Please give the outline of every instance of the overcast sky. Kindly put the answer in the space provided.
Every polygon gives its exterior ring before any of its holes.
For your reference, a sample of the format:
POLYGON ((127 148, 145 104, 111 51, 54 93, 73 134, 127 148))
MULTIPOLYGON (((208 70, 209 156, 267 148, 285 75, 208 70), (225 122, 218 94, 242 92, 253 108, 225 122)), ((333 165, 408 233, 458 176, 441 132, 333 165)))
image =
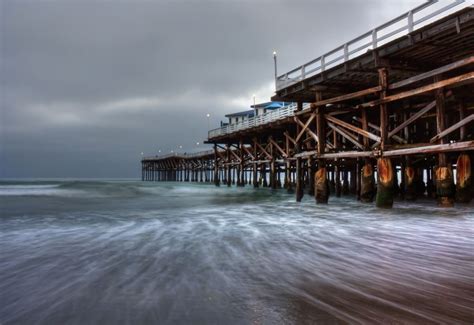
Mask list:
POLYGON ((252 94, 256 94, 257 102, 268 101, 274 90, 272 51, 277 49, 279 72, 289 70, 406 11, 422 2, 418 0, 222 1, 192 0, 176 1, 83 1, 0 0, 0 177, 117 177, 138 177, 140 173, 140 152, 153 156, 160 150, 167 153, 182 144, 184 151, 191 151, 206 137, 208 121, 206 114, 211 114, 210 126, 215 129, 227 113, 247 109, 252 102, 252 94))

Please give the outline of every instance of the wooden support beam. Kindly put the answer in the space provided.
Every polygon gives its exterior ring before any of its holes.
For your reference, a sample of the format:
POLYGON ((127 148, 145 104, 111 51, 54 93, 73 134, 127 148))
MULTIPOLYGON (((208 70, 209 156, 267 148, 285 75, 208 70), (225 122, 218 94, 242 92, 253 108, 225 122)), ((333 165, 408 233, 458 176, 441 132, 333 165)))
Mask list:
POLYGON ((287 157, 288 157, 287 153, 274 141, 272 137, 270 137, 269 140, 270 143, 280 152, 282 156, 286 158, 287 157))
MULTIPOLYGON (((436 113, 437 133, 439 134, 444 131, 445 127, 446 120, 445 107, 445 99, 444 90, 441 88, 436 91, 436 113)), ((447 163, 445 154, 442 153, 438 155, 438 167, 446 167, 447 163)), ((440 138, 439 141, 440 144, 444 144, 445 142, 443 138, 440 138)))
POLYGON ((253 163, 252 170, 252 178, 253 186, 254 188, 258 188, 259 184, 258 177, 258 170, 257 166, 256 161, 258 158, 258 154, 257 147, 255 139, 254 138, 253 149, 254 151, 252 165, 253 163))
POLYGON ((314 103, 310 104, 312 109, 329 104, 333 104, 339 102, 361 97, 381 91, 381 86, 376 86, 378 87, 374 87, 355 92, 339 96, 324 100, 318 101, 314 103))
MULTIPOLYGON (((317 138, 322 140, 317 142, 318 162, 317 171, 315 172, 313 168, 309 168, 311 187, 311 191, 314 196, 317 203, 320 204, 327 204, 329 196, 329 186, 328 173, 326 167, 326 160, 321 157, 326 152, 326 126, 327 122, 324 113, 324 106, 320 106, 316 108, 317 118, 317 138)), ((316 100, 321 101, 322 97, 320 92, 316 92, 316 100)), ((308 159, 308 166, 312 163, 311 155, 308 159)))
POLYGON ((215 144, 217 147, 221 149, 225 152, 227 149, 226 147, 218 144, 215 144))
POLYGON ((365 146, 358 142, 356 138, 349 133, 340 129, 336 126, 330 122, 327 122, 327 125, 336 132, 338 133, 345 138, 362 150, 366 149, 365 146))
POLYGON ((303 124, 296 115, 294 118, 295 122, 299 124, 302 128, 298 134, 295 141, 298 142, 301 138, 301 137, 305 132, 308 128, 310 124, 314 119, 316 116, 315 114, 311 114, 307 121, 303 124))
MULTIPOLYGON (((380 105, 380 115, 379 113, 380 121, 380 147, 383 151, 386 145, 389 141, 388 132, 388 120, 387 103, 382 102, 380 105)), ((380 93, 380 100, 384 100, 386 98, 387 94, 388 81, 387 70, 386 68, 382 68, 378 70, 379 78, 379 82, 382 89, 380 93)))
MULTIPOLYGON (((459 114, 460 120, 463 120, 465 118, 466 112, 466 108, 463 102, 461 102, 459 106, 459 114)), ((466 130, 465 126, 461 126, 460 131, 460 136, 459 140, 462 141, 465 139, 466 135, 466 130)))
MULTIPOLYGON (((324 154, 325 150, 326 140, 325 142, 326 136, 326 117, 324 113, 324 107, 319 105, 316 109, 316 124, 317 138, 322 140, 321 141, 317 141, 317 147, 318 153, 319 155, 324 154)), ((322 102, 322 94, 320 91, 316 92, 316 103, 318 103, 322 102)), ((318 169, 320 169, 322 164, 324 167, 324 162, 320 160, 318 163, 318 169)))
POLYGON ((285 130, 284 135, 288 141, 292 142, 295 147, 297 144, 297 142, 291 137, 287 131, 286 132, 285 130))
POLYGON ((233 164, 231 161, 230 153, 231 149, 229 145, 227 145, 227 151, 226 162, 227 163, 223 164, 227 166, 227 175, 226 179, 227 183, 227 186, 230 187, 232 182, 232 170, 231 165, 233 164))
POLYGON ((214 182, 215 186, 220 186, 219 173, 218 156, 219 154, 216 143, 215 145, 214 143, 214 156, 215 160, 214 165, 214 182))
POLYGON ((447 65, 441 67, 409 78, 392 84, 387 88, 391 89, 391 90, 407 86, 411 84, 425 79, 433 77, 452 70, 474 63, 474 55, 447 65))
POLYGON ((462 142, 434 145, 415 147, 405 149, 389 150, 384 152, 383 156, 392 156, 409 155, 415 154, 438 153, 442 153, 456 151, 464 151, 462 150, 469 151, 474 150, 474 141, 466 141, 462 142))
MULTIPOLYGON (((315 142, 319 142, 319 140, 316 134, 308 127, 306 130, 306 131, 312 138, 315 142)), ((295 117, 296 119, 295 118, 296 123, 302 127, 306 126, 300 120, 295 117)), ((298 141, 298 138, 297 140, 294 141, 298 141)), ((312 115, 314 115, 313 113, 312 115)))
POLYGON ((474 121, 474 114, 472 114, 467 117, 448 128, 439 133, 430 140, 430 143, 433 143, 437 141, 456 130, 461 127, 473 121, 474 121))
POLYGON ((271 154, 268 153, 265 148, 264 148, 260 145, 256 139, 253 140, 255 144, 269 160, 272 160, 272 158, 271 154))
POLYGON ((374 100, 357 106, 360 108, 367 107, 373 107, 378 105, 395 101, 414 96, 422 94, 436 90, 444 87, 453 86, 463 83, 470 83, 474 82, 474 72, 470 72, 461 75, 444 80, 432 83, 432 84, 424 86, 392 95, 388 96, 383 99, 374 100))
POLYGON ((242 147, 245 152, 249 155, 252 160, 255 160, 256 158, 252 153, 250 149, 244 146, 242 147))
POLYGON ((332 116, 326 114, 325 116, 328 121, 333 122, 333 123, 348 129, 372 140, 376 141, 380 141, 381 139, 380 137, 373 134, 369 132, 359 128, 351 124, 338 119, 332 116))
MULTIPOLYGON (((408 143, 406 142, 408 141, 396 135, 392 135, 393 139, 400 143, 404 144, 408 143)), ((380 132, 380 127, 372 123, 369 122, 367 123, 369 127, 378 132, 380 132)), ((353 116, 353 119, 358 122, 362 122, 362 119, 357 117, 358 116, 353 116)), ((390 134, 389 132, 389 136, 390 138, 390 134)))
MULTIPOLYGON (((367 114, 367 110, 368 109, 365 108, 361 109, 361 119, 362 129, 367 132, 368 130, 368 123, 367 114)), ((369 138, 365 137, 362 138, 362 139, 365 149, 368 149, 369 147, 369 138)))
POLYGON ((436 106, 436 101, 433 101, 430 103, 422 109, 411 116, 406 120, 398 126, 393 129, 393 130, 389 132, 388 137, 392 137, 406 127, 428 112, 436 106))
POLYGON ((229 150, 233 157, 234 156, 239 162, 241 161, 241 157, 234 152, 237 150, 233 150, 231 149, 229 150))
MULTIPOLYGON (((326 153, 320 156, 322 158, 329 159, 352 158, 377 157, 382 156, 388 157, 409 155, 442 153, 464 151, 474 151, 474 140, 467 141, 437 145, 429 145, 412 147, 393 150, 387 150, 382 153, 378 150, 372 151, 349 151, 334 153, 326 153)), ((301 152, 293 157, 298 158, 304 158, 310 156, 317 156, 317 150, 301 152)))

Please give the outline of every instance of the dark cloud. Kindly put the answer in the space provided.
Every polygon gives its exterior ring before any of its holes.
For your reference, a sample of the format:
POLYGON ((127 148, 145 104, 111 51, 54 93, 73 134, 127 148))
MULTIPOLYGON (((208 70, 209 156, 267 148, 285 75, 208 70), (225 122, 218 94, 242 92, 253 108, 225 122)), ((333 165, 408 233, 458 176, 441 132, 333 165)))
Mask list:
POLYGON ((247 108, 254 92, 260 101, 268 100, 272 92, 273 64, 271 52, 278 49, 280 73, 301 64, 416 5, 421 1, 334 0, 318 1, 58 1, 37 1, 5 0, 0 2, 1 71, 1 164, 0 177, 133 177, 139 175, 139 153, 155 154, 159 148, 166 152, 181 144, 185 150, 195 150, 197 141, 202 142, 207 130, 207 113, 211 113, 210 126, 215 128, 226 113, 247 108))

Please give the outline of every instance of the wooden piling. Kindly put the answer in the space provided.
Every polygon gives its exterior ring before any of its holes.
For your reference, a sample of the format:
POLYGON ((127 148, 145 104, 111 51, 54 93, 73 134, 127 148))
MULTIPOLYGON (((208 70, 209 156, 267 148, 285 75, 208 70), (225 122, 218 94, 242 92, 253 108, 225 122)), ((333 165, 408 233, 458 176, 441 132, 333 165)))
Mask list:
POLYGON ((319 167, 315 174, 314 181, 315 179, 315 186, 314 184, 315 192, 315 198, 317 203, 320 204, 324 204, 328 203, 329 193, 329 186, 327 176, 327 172, 326 168, 321 166, 322 167, 319 167))
POLYGON ((457 162, 456 185, 456 202, 463 203, 469 203, 472 199, 474 194, 473 192, 472 175, 471 171, 472 163, 469 155, 463 153, 458 156, 457 162))
POLYGON ((375 194, 375 184, 372 164, 368 162, 366 162, 362 168, 361 173, 361 181, 360 198, 362 202, 364 202, 368 203, 373 202, 373 201, 375 194))
POLYGON ((376 207, 387 208, 392 208, 393 204, 393 187, 394 177, 392 164, 390 158, 386 158, 382 157, 377 160, 377 176, 378 180, 377 184, 376 203, 376 207))

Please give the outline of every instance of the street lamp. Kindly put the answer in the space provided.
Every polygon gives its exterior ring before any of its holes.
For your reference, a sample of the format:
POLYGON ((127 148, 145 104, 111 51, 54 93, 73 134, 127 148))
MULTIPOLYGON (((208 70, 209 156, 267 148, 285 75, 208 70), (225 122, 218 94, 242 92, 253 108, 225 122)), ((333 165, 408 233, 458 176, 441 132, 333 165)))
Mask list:
POLYGON ((206 114, 208 126, 208 131, 210 128, 210 114, 208 113, 206 114))
POLYGON ((274 71, 275 83, 277 79, 277 52, 275 51, 273 51, 274 67, 274 71))
POLYGON ((256 96, 254 93, 253 95, 253 105, 255 112, 255 116, 257 116, 256 100, 256 96))
POLYGON ((195 144, 198 146, 201 144, 198 142, 195 144))

